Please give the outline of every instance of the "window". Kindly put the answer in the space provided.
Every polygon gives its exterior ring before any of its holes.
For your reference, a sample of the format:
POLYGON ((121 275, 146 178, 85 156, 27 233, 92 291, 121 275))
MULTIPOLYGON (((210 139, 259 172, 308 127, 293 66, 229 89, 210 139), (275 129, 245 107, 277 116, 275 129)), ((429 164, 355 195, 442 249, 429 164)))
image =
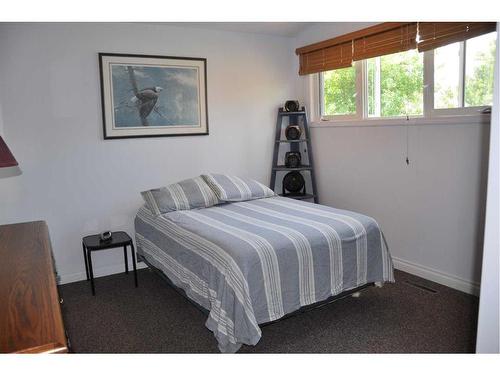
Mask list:
POLYGON ((322 112, 325 116, 348 115, 356 114, 356 92, 355 71, 354 67, 346 68, 328 71, 323 73, 322 87, 323 89, 322 112))
POLYGON ((445 108, 453 108, 462 107, 463 102, 461 77, 464 77, 461 73, 463 65, 459 63, 462 61, 463 52, 462 43, 454 43, 434 50, 434 108, 440 109, 445 108))
POLYGON ((488 106, 492 104, 496 33, 490 33, 463 42, 459 42, 435 49, 434 54, 434 109, 443 109, 488 106))
POLYGON ((437 116, 442 115, 475 113, 483 107, 492 106, 496 36, 496 32, 487 34, 420 53, 416 49, 355 62, 352 67, 319 73, 319 87, 320 115, 322 119, 328 120, 347 117, 361 119, 415 116, 437 116))
POLYGON ((372 58, 366 61, 367 73, 368 117, 391 117, 411 115, 423 115, 423 56, 415 50, 372 58))
POLYGON ((494 70, 496 46, 496 33, 491 33, 471 39, 465 42, 466 53, 465 54, 465 89, 464 100, 465 106, 491 106, 493 98, 493 90, 494 70))

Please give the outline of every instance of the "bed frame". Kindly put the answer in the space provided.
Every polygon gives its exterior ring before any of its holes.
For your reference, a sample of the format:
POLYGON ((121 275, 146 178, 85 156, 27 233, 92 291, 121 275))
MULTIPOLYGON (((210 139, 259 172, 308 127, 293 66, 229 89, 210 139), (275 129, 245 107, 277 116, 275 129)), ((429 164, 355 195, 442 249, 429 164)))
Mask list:
MULTIPOLYGON (((263 327, 281 321, 308 311, 314 309, 322 307, 344 298, 351 296, 356 298, 360 296, 361 291, 372 286, 381 287, 383 283, 368 283, 363 285, 331 297, 325 300, 317 302, 313 304, 305 306, 297 310, 285 315, 279 319, 259 324, 259 327, 263 327)), ((204 314, 208 316, 209 311, 189 297, 184 290, 176 286, 165 273, 148 262, 141 254, 137 253, 137 258, 138 262, 144 262, 149 268, 149 269, 158 274, 161 278, 165 280, 167 284, 189 301, 193 305, 204 314)))

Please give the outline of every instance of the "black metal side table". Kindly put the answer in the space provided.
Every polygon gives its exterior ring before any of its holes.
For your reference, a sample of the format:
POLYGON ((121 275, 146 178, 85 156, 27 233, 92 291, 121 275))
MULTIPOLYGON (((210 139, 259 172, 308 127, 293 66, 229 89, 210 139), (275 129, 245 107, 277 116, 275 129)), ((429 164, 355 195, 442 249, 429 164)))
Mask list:
POLYGON ((87 236, 82 239, 83 252, 85 263, 87 280, 91 281, 92 294, 95 295, 95 289, 91 255, 92 251, 96 251, 114 248, 123 247, 125 266, 125 273, 128 273, 128 267, 127 246, 130 246, 133 263, 135 286, 138 287, 136 264, 135 251, 132 239, 126 232, 121 231, 113 232, 111 240, 101 242, 100 235, 93 235, 87 236))

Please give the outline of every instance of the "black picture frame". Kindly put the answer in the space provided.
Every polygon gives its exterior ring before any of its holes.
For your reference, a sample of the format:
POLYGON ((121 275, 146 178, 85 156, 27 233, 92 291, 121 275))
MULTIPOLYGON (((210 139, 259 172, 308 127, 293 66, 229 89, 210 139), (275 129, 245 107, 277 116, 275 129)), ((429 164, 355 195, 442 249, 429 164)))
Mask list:
MULTIPOLYGON (((99 52, 98 56, 100 80, 103 133, 104 140, 114 139, 137 138, 182 136, 195 135, 209 135, 208 102, 207 77, 207 58, 154 55, 110 53, 99 52), (150 68, 171 69, 175 71, 196 71, 197 108, 198 124, 172 124, 165 121, 165 125, 145 125, 144 119, 154 111, 157 121, 161 112, 155 108, 161 94, 159 86, 144 88, 138 85, 133 72, 143 67, 150 68), (130 84, 134 91, 130 94, 131 100, 136 99, 133 105, 127 102, 126 109, 132 111, 138 111, 141 124, 123 126, 115 124, 117 108, 114 104, 113 91, 114 79, 112 70, 116 65, 128 70, 130 84), (141 92, 152 95, 158 94, 154 103, 139 99, 145 97, 141 92), (148 115, 143 116, 148 109, 148 115)), ((188 85, 195 83, 191 78, 188 85)), ((182 89, 182 84, 178 85, 182 89)))

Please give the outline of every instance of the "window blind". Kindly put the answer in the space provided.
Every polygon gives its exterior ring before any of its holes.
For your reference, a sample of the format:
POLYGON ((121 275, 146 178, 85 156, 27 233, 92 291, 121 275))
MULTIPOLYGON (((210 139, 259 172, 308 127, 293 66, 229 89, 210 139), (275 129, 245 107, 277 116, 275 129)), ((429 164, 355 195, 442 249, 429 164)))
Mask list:
POLYGON ((419 52, 431 50, 445 45, 465 40, 484 34, 495 31, 496 29, 496 22, 418 22, 419 36, 418 48, 419 52))
POLYGON ((369 56, 393 53, 416 47, 409 40, 416 37, 416 22, 412 23, 413 29, 407 26, 411 23, 388 22, 379 24, 360 30, 337 37, 296 49, 296 53, 299 57, 300 65, 299 74, 302 75, 343 68, 351 66, 353 61, 365 58, 361 56, 369 56))
POLYGON ((349 67, 352 65, 352 41, 335 45, 323 48, 306 53, 300 55, 300 69, 299 74, 302 75, 316 73, 324 71, 349 67))
POLYGON ((353 40, 353 60, 357 61, 379 56, 381 56, 401 52, 416 48, 417 23, 415 22, 401 25, 391 29, 377 33, 364 36, 353 40))
POLYGON ((299 74, 303 75, 347 67, 351 66, 354 61, 401 52, 416 48, 420 51, 424 51, 491 32, 495 30, 496 26, 494 22, 389 22, 376 25, 337 37, 316 43, 296 49, 300 64, 299 74))

